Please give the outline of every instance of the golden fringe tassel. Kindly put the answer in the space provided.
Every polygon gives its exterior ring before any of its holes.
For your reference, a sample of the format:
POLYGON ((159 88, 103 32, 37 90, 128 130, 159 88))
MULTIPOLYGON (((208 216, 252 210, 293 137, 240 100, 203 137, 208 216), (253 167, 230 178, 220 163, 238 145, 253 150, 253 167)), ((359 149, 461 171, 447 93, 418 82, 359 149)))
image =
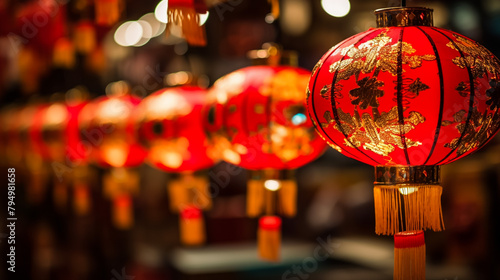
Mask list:
POLYGON ((278 191, 278 197, 279 209, 280 213, 286 216, 291 217, 295 216, 297 210, 296 206, 297 194, 297 183, 293 180, 282 180, 280 189, 278 191))
POLYGON ((276 216, 264 216, 259 219, 259 227, 257 235, 258 249, 259 257, 265 260, 270 261, 278 262, 280 260, 281 242, 281 219, 276 216))
POLYGON ((425 280, 425 269, 426 249, 423 231, 418 231, 416 232, 405 232, 399 233, 394 236, 395 240, 394 259, 394 273, 393 280, 425 280))
POLYGON ((132 227, 134 222, 134 218, 132 209, 132 204, 133 204, 131 196, 126 194, 117 196, 113 200, 113 206, 112 213, 113 223, 117 229, 128 229, 132 227))
POLYGON ((247 211, 247 215, 250 217, 256 217, 262 213, 264 206, 264 194, 265 190, 264 185, 264 180, 249 180, 247 184, 247 203, 246 207, 247 211))
POLYGON ((133 226, 134 222, 132 195, 138 193, 139 189, 139 183, 140 179, 138 173, 126 168, 113 168, 109 173, 104 175, 103 182, 103 191, 105 196, 111 199, 113 203, 112 210, 112 218, 115 226, 120 229, 128 229, 133 226))
POLYGON ((73 208, 75 213, 80 216, 84 216, 88 214, 90 210, 91 205, 90 190, 89 186, 85 184, 77 183, 79 184, 74 184, 73 195, 73 208))
POLYGON ((209 210, 212 206, 212 200, 209 188, 209 179, 205 176, 195 176, 191 174, 184 174, 179 178, 171 181, 168 186, 167 189, 169 196, 170 208, 172 212, 177 213, 181 211, 186 205, 194 205, 198 208, 204 210, 209 210))
POLYGON ((204 220, 202 215, 201 210, 195 207, 188 206, 181 211, 179 227, 180 231, 180 236, 181 242, 185 245, 192 246, 196 246, 204 244, 206 239, 205 234, 205 229, 204 220))
POLYGON ((205 46, 206 44, 205 31, 204 27, 199 25, 200 21, 200 18, 197 12, 193 8, 179 7, 169 7, 168 12, 168 20, 167 29, 170 29, 172 24, 182 27, 181 28, 184 36, 189 45, 196 46, 205 46))
POLYGON ((271 5, 271 13, 272 15, 275 20, 279 18, 280 14, 280 9, 279 0, 268 0, 268 1, 271 5))
POLYGON ((124 8, 124 4, 122 0, 95 0, 95 20, 98 25, 111 26, 117 22, 120 18, 121 13, 124 8))
POLYGON ((430 229, 436 231, 442 231, 444 227, 441 205, 442 186, 437 185, 375 185, 374 190, 375 218, 375 231, 377 234, 390 235, 403 231, 409 231, 430 229))
POLYGON ((67 185, 63 182, 59 181, 59 179, 55 178, 53 188, 53 199, 54 203, 58 209, 63 211, 66 210, 67 205, 68 201, 68 192, 67 185))

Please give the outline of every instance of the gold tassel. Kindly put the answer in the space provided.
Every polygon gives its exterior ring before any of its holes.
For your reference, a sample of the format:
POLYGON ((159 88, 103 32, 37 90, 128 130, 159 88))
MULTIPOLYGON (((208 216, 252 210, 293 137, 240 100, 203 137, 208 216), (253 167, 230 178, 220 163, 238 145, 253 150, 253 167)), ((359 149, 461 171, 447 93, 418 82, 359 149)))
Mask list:
POLYGON ((411 231, 407 232, 402 232, 394 235, 395 248, 394 249, 394 280, 425 280, 425 259, 426 249, 423 231, 411 231))
POLYGON ((247 199, 246 203, 247 215, 250 217, 257 217, 262 213, 264 205, 264 194, 265 190, 264 185, 264 180, 258 180, 250 179, 247 184, 247 199))
POLYGON ((55 204, 57 208, 63 211, 67 209, 66 208, 68 200, 68 192, 66 184, 63 182, 59 181, 59 179, 55 179, 53 187, 53 199, 55 204))
POLYGON ((88 54, 92 52, 96 46, 97 42, 96 41, 96 33, 94 27, 90 22, 86 21, 80 21, 75 28, 73 40, 74 40, 74 45, 77 52, 84 54, 88 54))
POLYGON ((72 42, 66 38, 62 38, 56 41, 54 48, 53 55, 53 66, 68 69, 72 69, 75 64, 75 52, 74 47, 72 42))
POLYGON ((203 217, 200 209, 192 206, 187 206, 182 209, 180 216, 180 221, 179 225, 180 233, 180 237, 182 244, 190 246, 198 246, 204 244, 206 239, 205 234, 205 227, 203 217))
POLYGON ((109 173, 104 176, 103 181, 103 191, 105 196, 111 199, 113 203, 112 216, 113 222, 118 229, 128 229, 132 227, 134 223, 134 219, 132 207, 132 195, 137 193, 139 189, 139 175, 131 170, 124 168, 113 168, 109 173))
POLYGON ((186 184, 191 190, 192 196, 193 196, 192 200, 195 205, 202 210, 207 210, 211 209, 212 205, 212 201, 211 196, 209 190, 209 179, 205 176, 196 176, 189 174, 183 176, 186 180, 186 184))
POLYGON ((410 231, 430 229, 436 231, 440 231, 444 229, 441 201, 442 187, 438 185, 418 185, 407 184, 403 185, 376 185, 374 188, 374 194, 376 234, 391 235, 401 231, 410 231))
POLYGON ((205 31, 203 26, 200 26, 200 18, 194 7, 178 6, 170 7, 169 5, 168 10, 168 20, 167 29, 171 28, 173 24, 177 26, 181 27, 184 36, 189 45, 198 46, 205 46, 206 44, 205 31))
POLYGON ((115 24, 120 18, 121 13, 123 9, 123 1, 119 0, 95 0, 95 20, 98 25, 111 26, 115 24))
POLYGON ((280 212, 283 215, 290 217, 292 217, 296 215, 297 186, 296 182, 293 180, 280 180, 281 187, 278 191, 278 200, 280 212))
POLYGON ((172 180, 169 184, 167 190, 168 188, 168 193, 170 208, 173 213, 177 213, 181 211, 182 207, 188 204, 189 204, 189 190, 184 186, 182 181, 178 179, 176 180, 172 180))
POLYGON ((271 5, 271 15, 273 16, 274 20, 278 19, 280 15, 280 11, 279 0, 268 0, 268 1, 271 5))
POLYGON ((73 208, 75 213, 80 216, 84 216, 88 214, 90 210, 91 205, 90 190, 88 185, 84 184, 78 184, 78 183, 74 185, 73 196, 74 194, 73 201, 73 208))
POLYGON ((209 181, 207 177, 190 174, 182 174, 181 177, 170 182, 167 189, 169 194, 170 206, 172 212, 177 213, 181 211, 186 205, 196 205, 196 207, 203 210, 209 210, 212 206, 212 201, 209 189, 209 181))
POLYGON ((272 261, 276 262, 280 260, 281 240, 281 219, 276 216, 264 216, 259 219, 259 227, 257 235, 258 249, 259 257, 263 259, 268 261, 272 261))
POLYGON ((134 220, 132 210, 132 199, 130 195, 126 194, 116 196, 113 200, 113 204, 112 215, 113 223, 117 229, 128 229, 133 226, 134 220))

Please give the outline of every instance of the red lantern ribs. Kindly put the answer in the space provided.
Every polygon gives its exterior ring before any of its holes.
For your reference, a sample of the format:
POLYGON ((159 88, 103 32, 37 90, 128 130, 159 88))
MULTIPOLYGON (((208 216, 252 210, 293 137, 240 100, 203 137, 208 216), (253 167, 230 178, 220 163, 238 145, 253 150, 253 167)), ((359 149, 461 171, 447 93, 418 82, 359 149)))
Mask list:
POLYGON ((425 229, 442 230, 443 225, 440 202, 439 165, 446 164, 465 156, 485 145, 496 133, 499 127, 500 81, 500 62, 492 53, 476 42, 459 34, 432 26, 432 10, 424 8, 390 8, 376 11, 378 27, 353 36, 333 47, 322 57, 313 70, 308 89, 308 112, 319 134, 335 149, 345 155, 376 167, 375 197, 376 229, 377 234, 393 234, 399 232, 425 229))

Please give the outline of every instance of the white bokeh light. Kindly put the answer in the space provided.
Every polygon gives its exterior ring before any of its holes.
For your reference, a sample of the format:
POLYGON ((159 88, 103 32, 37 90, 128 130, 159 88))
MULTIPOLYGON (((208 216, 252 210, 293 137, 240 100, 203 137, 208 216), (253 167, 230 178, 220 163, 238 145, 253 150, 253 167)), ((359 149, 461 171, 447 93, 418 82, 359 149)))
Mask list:
POLYGON ((168 7, 168 0, 161 0, 157 5, 154 13, 157 20, 161 22, 166 23, 168 22, 168 17, 167 13, 168 7))
POLYGON ((264 183, 265 188, 271 191, 275 191, 279 189, 280 188, 280 184, 279 181, 275 180, 266 180, 264 183))
POLYGON ((127 21, 120 25, 115 32, 114 39, 116 43, 122 46, 131 46, 137 44, 142 39, 143 33, 143 29, 140 23, 136 21, 127 21))
POLYGON ((208 11, 204 14, 198 14, 200 18, 199 26, 201 26, 205 24, 209 16, 209 12, 208 11))
POLYGON ((157 20, 154 14, 155 13, 149 13, 144 15, 139 19, 139 23, 141 21, 145 21, 150 24, 152 34, 151 37, 156 37, 160 35, 165 30, 166 26, 166 24, 157 20))
POLYGON ((322 0, 321 3, 322 6, 325 11, 326 12, 330 15, 334 17, 343 17, 347 15, 349 13, 350 9, 350 4, 349 0, 322 0))

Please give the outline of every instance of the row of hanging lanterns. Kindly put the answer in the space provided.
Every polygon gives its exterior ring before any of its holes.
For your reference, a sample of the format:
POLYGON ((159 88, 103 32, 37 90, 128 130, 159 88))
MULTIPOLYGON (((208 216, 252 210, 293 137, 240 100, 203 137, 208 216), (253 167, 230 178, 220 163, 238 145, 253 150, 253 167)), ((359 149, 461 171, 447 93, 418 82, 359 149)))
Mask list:
MULTIPOLYGON (((18 154, 37 159, 30 162, 39 168, 43 160, 61 162, 73 151, 81 150, 81 135, 93 135, 99 138, 88 152, 69 158, 83 168, 91 161, 110 169, 103 182, 105 195, 113 201, 113 217, 116 225, 124 229, 132 225, 131 196, 138 191, 139 177, 130 169, 145 161, 164 171, 181 173, 179 178, 171 183, 168 189, 172 212, 179 213, 182 240, 187 244, 195 245, 204 242, 202 211, 210 208, 212 203, 208 190, 208 180, 200 174, 220 159, 252 171, 247 186, 247 214, 251 217, 259 217, 258 242, 260 256, 268 260, 279 260, 281 216, 293 216, 296 212, 295 203, 297 187, 293 179, 293 170, 317 158, 324 150, 326 143, 342 154, 375 167, 375 185, 374 190, 376 234, 394 235, 395 249, 394 279, 425 279, 425 253, 424 230, 444 230, 441 206, 440 166, 464 157, 485 145, 499 130, 500 84, 500 61, 481 45, 459 34, 433 26, 432 9, 403 7, 376 10, 377 27, 353 36, 331 48, 318 62, 311 73, 294 65, 294 56, 271 45, 258 56, 263 64, 240 69, 221 78, 208 91, 192 86, 182 86, 164 89, 142 100, 132 96, 124 83, 115 83, 110 88, 108 96, 89 102, 85 101, 35 105, 5 113, 3 130, 11 147, 20 149, 18 154), (194 203, 193 193, 201 194, 194 203), (63 121, 51 116, 66 116, 63 121), (293 65, 281 65, 284 59, 293 65)), ((181 27, 188 43, 192 45, 205 45, 205 36, 196 14, 207 10, 204 1, 169 1, 168 22, 181 27)), ((278 1, 270 1, 273 5, 273 17, 279 17, 278 1)), ((79 190, 86 184, 78 182, 79 190)), ((12 151, 3 151, 13 157, 12 151)))
POLYGON ((139 192, 139 176, 133 169, 145 162, 163 171, 180 174, 169 183, 168 190, 171 211, 180 215, 180 234, 183 244, 200 246, 205 240, 202 210, 209 210, 212 204, 208 178, 203 173, 221 159, 252 171, 248 185, 248 201, 247 210, 249 217, 261 217, 258 232, 259 254, 263 259, 279 261, 281 219, 276 215, 295 216, 297 187, 293 177, 293 170, 317 158, 326 149, 326 143, 315 133, 312 123, 306 116, 304 93, 310 73, 298 67, 278 65, 285 59, 277 46, 271 44, 264 51, 266 59, 259 58, 264 65, 247 67, 222 77, 208 90, 188 84, 195 79, 190 75, 185 84, 160 90, 142 100, 134 96, 125 82, 116 82, 108 85, 106 95, 88 102, 82 90, 75 89, 69 92, 64 100, 51 103, 32 104, 27 107, 3 111, 2 121, 15 121, 14 113, 30 109, 31 114, 20 123, 8 124, 3 131, 8 146, 20 138, 28 137, 17 148, 27 151, 26 163, 38 157, 40 164, 29 170, 43 170, 43 163, 51 163, 59 180, 54 180, 54 195, 56 204, 64 205, 68 195, 68 185, 72 185, 76 210, 81 213, 87 213, 91 205, 89 185, 84 179, 90 163, 109 169, 103 179, 103 195, 111 201, 113 223, 117 228, 126 229, 133 226, 133 196, 139 192))

